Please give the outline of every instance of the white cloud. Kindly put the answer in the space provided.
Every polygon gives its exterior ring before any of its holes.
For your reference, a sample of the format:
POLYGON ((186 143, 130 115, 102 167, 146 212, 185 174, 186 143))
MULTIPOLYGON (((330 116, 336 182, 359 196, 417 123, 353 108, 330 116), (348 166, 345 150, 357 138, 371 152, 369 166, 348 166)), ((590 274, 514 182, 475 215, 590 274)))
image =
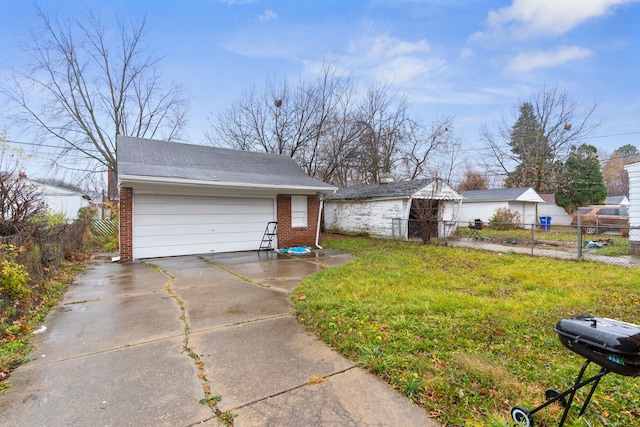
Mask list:
POLYGON ((592 51, 588 49, 577 46, 562 46, 549 51, 539 51, 527 52, 519 54, 510 61, 507 66, 507 71, 516 72, 526 72, 534 69, 551 67, 561 65, 573 61, 584 59, 592 55, 592 51))
POLYGON ((472 49, 468 48, 463 48, 459 55, 459 59, 463 60, 474 56, 474 53, 472 49))
POLYGON ((399 84, 408 83, 417 79, 422 79, 444 67, 444 60, 430 55, 430 45, 427 40, 421 39, 414 42, 404 40, 385 34, 369 38, 363 38, 353 41, 346 56, 341 61, 349 64, 360 74, 373 74, 369 77, 373 80, 381 79, 399 84))
POLYGON ((408 83, 416 79, 421 79, 445 66, 444 60, 438 59, 427 60, 413 57, 397 57, 379 64, 375 69, 378 76, 387 80, 391 80, 396 84, 408 83))
POLYGON ((391 58, 395 57, 429 52, 430 48, 428 41, 421 39, 414 43, 405 41, 386 35, 382 35, 373 39, 369 53, 372 57, 382 57, 391 58))
POLYGON ((274 20, 278 18, 278 14, 270 9, 266 9, 263 13, 259 15, 259 20, 262 22, 268 22, 274 20))
POLYGON ((610 13, 617 7, 638 1, 639 0, 514 0, 512 5, 489 12, 487 21, 492 35, 501 34, 505 29, 509 35, 521 38, 525 38, 537 36, 557 36, 565 33, 586 21, 610 13))

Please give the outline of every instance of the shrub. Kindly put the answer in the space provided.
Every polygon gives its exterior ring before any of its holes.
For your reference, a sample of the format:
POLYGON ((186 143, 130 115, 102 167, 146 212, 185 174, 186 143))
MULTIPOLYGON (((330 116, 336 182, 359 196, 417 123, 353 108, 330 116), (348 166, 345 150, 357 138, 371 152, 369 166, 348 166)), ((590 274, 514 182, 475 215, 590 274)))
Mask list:
POLYGON ((27 285, 30 279, 29 275, 25 267, 15 261, 15 255, 21 251, 21 248, 17 248, 12 245, 2 245, 0 248, 0 294, 9 300, 13 300, 30 296, 31 289, 27 285))
POLYGON ((32 217, 32 222, 36 223, 41 224, 47 227, 53 227, 64 224, 67 222, 64 212, 53 212, 47 211, 49 212, 39 214, 32 217))
POLYGON ((97 207, 92 206, 84 206, 78 210, 78 219, 87 223, 89 223, 94 220, 96 220, 98 217, 99 212, 97 207))
POLYGON ((490 220, 490 226, 497 230, 510 230, 515 229, 520 227, 522 223, 521 217, 519 212, 511 210, 507 208, 497 208, 490 220))

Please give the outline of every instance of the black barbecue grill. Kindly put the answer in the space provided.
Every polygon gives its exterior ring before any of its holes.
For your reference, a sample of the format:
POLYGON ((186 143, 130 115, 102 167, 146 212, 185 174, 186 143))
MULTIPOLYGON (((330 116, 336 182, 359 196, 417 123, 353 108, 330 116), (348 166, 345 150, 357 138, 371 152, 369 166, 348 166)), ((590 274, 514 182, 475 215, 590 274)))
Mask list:
POLYGON ((611 372, 621 375, 635 377, 640 375, 640 326, 612 319, 587 316, 580 316, 560 320, 554 328, 564 346, 587 359, 584 363, 572 387, 563 392, 553 389, 547 390, 545 394, 546 402, 532 410, 528 410, 520 406, 513 407, 511 411, 512 418, 521 425, 528 426, 533 426, 533 414, 555 402, 559 403, 564 409, 559 427, 563 426, 574 398, 578 389, 591 384, 591 388, 581 408, 579 416, 583 415, 590 400, 601 378, 611 372), (586 369, 592 362, 600 366, 600 371, 595 375, 587 379, 583 379, 586 369))

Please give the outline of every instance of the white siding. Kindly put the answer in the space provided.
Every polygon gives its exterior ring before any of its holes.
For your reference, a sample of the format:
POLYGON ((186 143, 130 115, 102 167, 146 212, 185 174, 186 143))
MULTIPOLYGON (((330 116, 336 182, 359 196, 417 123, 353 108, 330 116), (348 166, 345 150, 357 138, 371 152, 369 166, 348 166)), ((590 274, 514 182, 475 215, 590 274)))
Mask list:
POLYGON ((78 218, 78 210, 83 207, 89 206, 90 201, 78 194, 58 194, 56 195, 44 195, 43 200, 50 212, 53 213, 61 212, 64 214, 67 221, 72 221, 78 218))
POLYGON ((406 204, 402 199, 394 199, 392 200, 366 201, 365 202, 351 201, 338 202, 334 201, 325 201, 324 205, 325 223, 325 228, 330 231, 332 230, 351 233, 367 233, 375 237, 392 238, 393 236, 392 223, 394 218, 402 218, 406 219, 408 214, 404 208, 406 204))
POLYGON ((572 218, 564 209, 552 203, 540 203, 538 207, 538 216, 551 216, 551 225, 570 225, 572 218))
POLYGON ((509 202, 505 201, 485 201, 481 202, 463 201, 461 211, 459 217, 461 222, 466 222, 471 223, 477 218, 481 219, 483 222, 488 223, 490 219, 495 213, 498 208, 505 208, 519 213, 523 224, 533 224, 537 223, 537 216, 540 216, 536 212, 536 204, 532 202, 513 201, 509 202))
POLYGON ((449 237, 453 233, 454 233, 459 225, 458 223, 461 204, 457 199, 453 201, 442 201, 441 203, 440 212, 441 220, 439 224, 438 235, 441 237, 449 237))
POLYGON ((636 227, 640 227, 640 162, 636 162, 625 166, 625 170, 628 172, 629 178, 629 216, 630 226, 631 228, 629 238, 630 242, 640 242, 640 229, 633 229, 636 227))
POLYGON ((471 223, 477 218, 481 219, 483 222, 488 223, 490 219, 498 208, 509 208, 508 202, 498 202, 494 201, 480 202, 463 201, 462 204, 459 216, 459 221, 471 223))
POLYGON ((529 188, 522 194, 517 198, 517 201, 528 202, 535 202, 542 203, 545 201, 539 195, 536 191, 531 188, 529 188))
POLYGON ((134 259, 168 256, 250 250, 258 249, 268 221, 275 221, 275 203, 273 197, 266 198, 214 197, 175 195, 149 194, 136 194, 134 190, 133 205, 133 255, 134 259))
MULTIPOLYGON (((324 201, 325 228, 329 231, 333 231, 349 233, 366 233, 374 237, 389 238, 407 238, 407 220, 409 216, 409 201, 405 199, 391 199, 393 200, 359 201, 346 201, 342 202, 324 201), (393 219, 402 219, 401 230, 395 230, 402 235, 393 235, 393 219)), ((441 237, 448 236, 456 230, 459 210, 459 201, 440 201, 440 220, 437 234, 441 237)))
POLYGON ((518 212, 520 215, 521 223, 526 225, 538 223, 537 216, 536 208, 536 204, 529 202, 513 201, 509 203, 509 209, 513 212, 518 212))

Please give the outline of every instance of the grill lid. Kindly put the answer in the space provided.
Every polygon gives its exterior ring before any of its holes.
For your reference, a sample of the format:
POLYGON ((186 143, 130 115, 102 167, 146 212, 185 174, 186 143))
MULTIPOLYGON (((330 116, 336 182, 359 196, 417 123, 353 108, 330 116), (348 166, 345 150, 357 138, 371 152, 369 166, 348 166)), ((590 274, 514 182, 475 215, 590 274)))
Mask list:
POLYGON ((583 315, 571 318, 563 319, 558 322, 554 329, 556 333, 576 342, 600 348, 608 352, 618 353, 629 356, 636 356, 640 355, 640 326, 626 322, 610 319, 583 315))

